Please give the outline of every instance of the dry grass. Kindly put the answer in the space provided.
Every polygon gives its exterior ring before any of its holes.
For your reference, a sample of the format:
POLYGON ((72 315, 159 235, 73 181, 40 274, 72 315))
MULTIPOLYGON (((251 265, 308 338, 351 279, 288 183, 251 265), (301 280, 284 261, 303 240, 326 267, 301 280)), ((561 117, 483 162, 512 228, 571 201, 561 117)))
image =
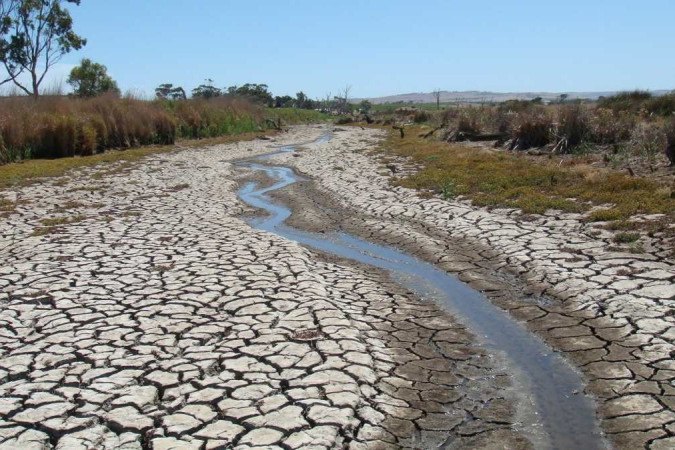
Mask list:
POLYGON ((399 181, 402 186, 432 191, 450 197, 461 195, 470 198, 475 204, 485 206, 501 206, 518 208, 527 213, 542 213, 548 210, 559 210, 567 212, 586 212, 594 205, 612 204, 611 208, 590 213, 589 220, 616 220, 625 219, 639 213, 649 214, 662 213, 675 219, 675 199, 671 197, 669 188, 653 181, 621 174, 610 170, 592 168, 572 160, 553 164, 553 160, 535 161, 524 154, 483 149, 436 141, 431 141, 418 137, 424 129, 411 127, 402 140, 397 133, 391 133, 383 146, 383 150, 388 153, 412 158, 414 162, 422 167, 420 171, 399 181))
MULTIPOLYGON (((377 112, 373 117, 378 123, 391 125, 424 123, 443 130, 438 135, 450 140, 463 135, 500 135, 500 143, 512 150, 523 150, 537 148, 556 153, 586 154, 591 153, 605 153, 610 159, 621 153, 651 165, 660 160, 668 145, 674 148, 675 137, 666 138, 675 134, 675 93, 654 98, 648 93, 621 93, 596 103, 586 102, 573 102, 545 105, 537 102, 513 100, 497 104, 471 105, 455 105, 441 111, 428 111, 412 107, 377 112)), ((675 154, 670 159, 675 162, 675 154)))
POLYGON ((42 158, 54 158, 78 155, 91 155, 108 148, 124 148, 152 144, 170 144, 175 142, 177 119, 156 102, 149 102, 128 98, 119 98, 110 95, 89 99, 59 97, 45 97, 38 99, 22 97, 9 97, 0 100, 0 162, 9 162, 23 159, 42 158))
POLYGON ((327 116, 315 111, 284 109, 267 110, 244 99, 226 97, 172 101, 160 100, 148 101, 129 97, 119 98, 113 95, 106 95, 94 98, 79 98, 59 96, 44 96, 38 99, 23 97, 0 97, 0 164, 29 159, 93 155, 108 149, 123 149, 149 145, 171 145, 178 139, 199 139, 261 131, 268 127, 267 117, 271 116, 285 124, 314 122, 324 120, 327 116))

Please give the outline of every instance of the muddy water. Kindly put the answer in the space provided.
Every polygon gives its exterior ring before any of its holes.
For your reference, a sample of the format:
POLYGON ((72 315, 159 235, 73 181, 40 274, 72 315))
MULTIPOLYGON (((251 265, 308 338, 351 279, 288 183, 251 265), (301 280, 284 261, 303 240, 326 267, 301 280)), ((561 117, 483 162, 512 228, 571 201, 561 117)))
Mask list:
MULTIPOLYGON (((247 183, 239 191, 240 198, 249 205, 266 211, 269 215, 250 219, 250 225, 330 254, 385 270, 393 280, 421 297, 432 300, 441 305, 474 333, 485 348, 495 354, 512 376, 517 397, 519 428, 533 443, 536 448, 575 449, 597 449, 608 448, 597 425, 594 401, 583 394, 584 387, 580 374, 548 346, 477 291, 470 288, 453 276, 417 258, 391 247, 375 244, 346 233, 309 233, 289 227, 283 223, 291 214, 291 209, 272 200, 267 194, 296 182, 300 178, 288 167, 260 164, 274 154, 293 150, 293 146, 286 146, 273 153, 244 162, 238 165, 266 174, 275 183, 262 189, 254 182, 247 183)), ((325 142, 330 136, 319 138, 325 142)))

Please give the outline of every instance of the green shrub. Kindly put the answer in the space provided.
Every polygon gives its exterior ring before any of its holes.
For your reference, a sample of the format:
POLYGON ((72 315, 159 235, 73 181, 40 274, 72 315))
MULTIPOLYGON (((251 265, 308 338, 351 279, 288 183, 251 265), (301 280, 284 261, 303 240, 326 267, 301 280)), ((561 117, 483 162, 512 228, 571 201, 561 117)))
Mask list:
POLYGON ((443 198, 447 200, 452 199, 457 196, 457 188, 455 184, 452 180, 447 180, 443 185, 441 189, 441 194, 443 198))

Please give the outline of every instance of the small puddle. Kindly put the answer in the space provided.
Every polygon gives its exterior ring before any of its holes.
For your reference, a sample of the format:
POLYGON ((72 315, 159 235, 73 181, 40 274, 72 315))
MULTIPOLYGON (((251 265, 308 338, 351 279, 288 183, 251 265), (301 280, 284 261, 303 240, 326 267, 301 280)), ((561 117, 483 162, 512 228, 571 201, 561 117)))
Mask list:
MULTIPOLYGON (((296 182, 299 178, 289 167, 266 165, 258 162, 280 153, 293 151, 294 146, 285 146, 274 152, 241 162, 236 165, 263 172, 275 182, 270 186, 261 189, 255 182, 246 183, 238 192, 240 198, 249 205, 266 211, 269 215, 248 220, 253 227, 270 232, 318 250, 385 270, 395 282, 409 289, 421 298, 431 299, 442 306, 474 333, 485 348, 503 361, 514 382, 514 389, 518 395, 518 427, 538 448, 591 450, 609 448, 598 427, 594 401, 583 393, 584 385, 580 374, 563 358, 479 292, 470 288, 455 277, 413 256, 389 246, 378 245, 342 232, 316 234, 294 229, 283 223, 292 214, 289 208, 272 200, 267 194, 296 182)), ((327 142, 331 136, 327 134, 313 142, 327 142)))

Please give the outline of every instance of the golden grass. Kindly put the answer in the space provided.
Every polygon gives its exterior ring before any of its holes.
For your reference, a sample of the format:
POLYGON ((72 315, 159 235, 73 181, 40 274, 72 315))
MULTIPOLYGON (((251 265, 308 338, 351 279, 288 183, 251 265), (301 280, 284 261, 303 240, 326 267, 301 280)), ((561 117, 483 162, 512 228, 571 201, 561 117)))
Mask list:
POLYGON ((589 215, 589 220, 598 221, 625 219, 639 213, 649 214, 662 213, 675 219, 675 199, 671 198, 669 188, 650 180, 628 176, 606 169, 596 169, 572 160, 562 164, 550 160, 534 159, 522 154, 495 151, 424 139, 418 136, 424 129, 420 127, 408 127, 405 138, 400 138, 398 132, 391 132, 381 148, 388 154, 409 157, 422 168, 418 172, 399 181, 400 185, 412 188, 430 190, 449 198, 461 195, 470 198, 475 204, 483 206, 500 206, 518 208, 527 213, 542 213, 550 209, 568 212, 586 212, 594 205, 611 204, 611 208, 594 212, 589 215))
POLYGON ((147 101, 129 97, 119 98, 113 95, 104 95, 94 98, 78 98, 62 96, 45 96, 35 99, 28 97, 0 97, 0 164, 27 159, 93 155, 111 148, 128 148, 146 145, 172 145, 177 138, 200 138, 257 131, 264 128, 265 109, 238 98, 194 99, 179 101, 147 101))

